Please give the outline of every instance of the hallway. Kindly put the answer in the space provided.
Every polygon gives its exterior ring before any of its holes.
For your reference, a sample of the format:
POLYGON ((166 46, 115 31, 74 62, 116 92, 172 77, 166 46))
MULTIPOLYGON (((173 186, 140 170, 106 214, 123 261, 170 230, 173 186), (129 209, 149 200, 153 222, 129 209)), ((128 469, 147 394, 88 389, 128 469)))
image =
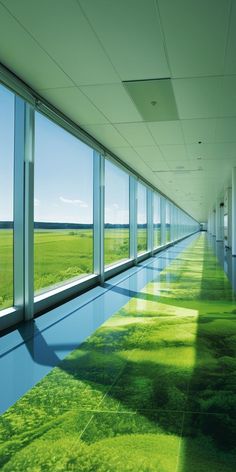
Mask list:
MULTIPOLYGON (((2 415, 0 424, 1 438, 0 466, 4 472, 49 472, 53 471, 114 472, 234 472, 236 467, 235 439, 236 435, 236 364, 235 357, 236 345, 235 322, 236 311, 235 298, 228 280, 213 253, 205 233, 190 238, 190 243, 181 253, 173 246, 172 256, 176 250, 176 258, 160 272, 151 267, 153 278, 141 291, 132 291, 132 298, 117 312, 35 386, 2 415)), ((115 296, 111 288, 110 297, 115 296)))

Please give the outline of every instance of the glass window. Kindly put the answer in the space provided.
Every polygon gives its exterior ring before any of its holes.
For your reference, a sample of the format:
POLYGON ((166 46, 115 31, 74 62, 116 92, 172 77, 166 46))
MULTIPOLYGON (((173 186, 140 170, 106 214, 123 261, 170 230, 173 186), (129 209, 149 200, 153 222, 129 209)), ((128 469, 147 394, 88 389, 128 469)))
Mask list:
POLYGON ((0 309, 4 309, 13 305, 13 186, 14 178, 13 174, 14 164, 14 94, 4 87, 0 85, 0 168, 0 309))
POLYGON ((173 204, 170 204, 170 223, 171 221, 170 228, 170 238, 171 242, 175 240, 175 208, 173 204))
POLYGON ((143 253, 147 251, 147 190, 145 186, 139 182, 138 181, 137 188, 137 253, 139 254, 143 253))
POLYGON ((160 209, 160 196, 156 193, 154 193, 153 204, 153 242, 154 248, 158 248, 161 244, 161 228, 160 209))
POLYGON ((35 198, 34 202, 35 212, 34 225, 35 229, 34 238, 35 260, 34 281, 36 294, 43 292, 93 273, 93 150, 66 131, 49 120, 39 113, 36 113, 35 132, 35 198))
POLYGON ((166 202, 166 243, 170 242, 171 240, 170 229, 171 219, 170 215, 171 211, 169 202, 167 200, 166 202))
POLYGON ((228 214, 224 214, 224 239, 227 243, 228 239, 228 214))
POLYGON ((127 260, 129 257, 129 181, 129 175, 121 169, 107 160, 105 162, 105 217, 104 240, 104 249, 105 267, 109 266, 115 263, 127 260))

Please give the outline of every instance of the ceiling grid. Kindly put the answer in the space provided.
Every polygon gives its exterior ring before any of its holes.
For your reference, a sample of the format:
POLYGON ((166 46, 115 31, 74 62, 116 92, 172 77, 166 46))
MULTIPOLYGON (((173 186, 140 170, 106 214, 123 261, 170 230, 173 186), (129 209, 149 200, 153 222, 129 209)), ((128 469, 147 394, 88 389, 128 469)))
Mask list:
POLYGON ((196 219, 204 221, 207 217, 209 208, 229 185, 232 167, 236 164, 236 2, 229 0, 118 0, 66 0, 20 0, 0 0, 0 62, 16 74, 38 93, 132 167, 137 168, 150 183, 156 186, 196 219), (165 106, 171 98, 172 90, 178 114, 166 116, 163 112, 161 98, 165 106), (127 83, 137 81, 135 97, 129 93, 127 83))

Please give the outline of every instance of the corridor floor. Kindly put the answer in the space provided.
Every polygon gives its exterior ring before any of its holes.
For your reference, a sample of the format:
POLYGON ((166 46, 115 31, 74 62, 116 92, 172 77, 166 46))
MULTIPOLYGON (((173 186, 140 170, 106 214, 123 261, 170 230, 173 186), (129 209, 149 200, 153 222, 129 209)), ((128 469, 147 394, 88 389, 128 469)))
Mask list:
POLYGON ((236 470, 236 327, 235 323, 236 311, 235 299, 228 279, 219 265, 207 241, 207 236, 201 234, 162 271, 124 306, 35 386, 2 415, 0 425, 1 450, 0 455, 0 469, 5 472, 60 472, 69 471, 98 472, 232 472, 236 470))

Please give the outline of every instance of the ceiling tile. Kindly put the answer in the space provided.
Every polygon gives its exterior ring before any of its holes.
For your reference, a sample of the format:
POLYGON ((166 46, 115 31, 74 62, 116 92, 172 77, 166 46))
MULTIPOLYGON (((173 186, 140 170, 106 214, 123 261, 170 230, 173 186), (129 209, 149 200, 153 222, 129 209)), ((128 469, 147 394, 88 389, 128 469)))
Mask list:
POLYGON ((96 107, 102 111, 112 124, 113 123, 128 122, 143 121, 137 110, 135 106, 121 84, 112 84, 110 85, 88 86, 81 87, 81 89, 89 98, 96 106, 96 107))
POLYGON ((181 125, 180 121, 167 121, 163 122, 157 122, 147 123, 148 127, 150 130, 153 137, 158 145, 173 144, 184 144, 183 134, 181 125))
POLYGON ((113 149, 114 153, 119 157, 133 169, 137 171, 139 174, 144 176, 147 180, 154 185, 156 185, 155 179, 155 175, 143 160, 133 148, 123 147, 118 147, 113 149))
POLYGON ((186 149, 184 145, 161 145, 160 148, 161 152, 163 156, 166 160, 173 160, 177 162, 179 160, 187 160, 188 158, 186 151, 186 149))
POLYGON ((124 0, 114 1, 100 0, 96 2, 93 0, 80 0, 81 5, 88 18, 99 37, 104 47, 123 80, 130 80, 134 79, 139 80, 166 77, 170 76, 169 68, 167 64, 158 14, 154 0, 124 0))
POLYGON ((142 167, 142 170, 145 166, 145 165, 143 161, 134 149, 130 147, 114 147, 114 152, 125 162, 133 169, 136 169, 138 173, 142 167))
MULTIPOLYGON (((205 159, 201 161, 201 164, 200 164, 204 171, 209 172, 213 172, 217 171, 217 172, 221 173, 225 166, 227 161, 219 159, 217 162, 217 167, 215 160, 211 159, 205 159)), ((231 163, 231 160, 228 161, 231 163)))
POLYGON ((19 77, 36 90, 40 88, 57 87, 64 87, 73 85, 71 81, 67 76, 48 56, 30 36, 19 24, 5 9, 3 6, 0 6, 0 61, 19 77))
POLYGON ((178 171, 179 173, 183 172, 190 170, 195 170, 199 167, 199 163, 194 161, 195 160, 190 161, 189 159, 185 160, 180 160, 176 161, 172 160, 166 160, 169 170, 174 171, 178 171))
POLYGON ((225 71, 224 69, 225 74, 236 74, 236 53, 235 55, 236 47, 236 27, 235 29, 236 21, 236 2, 232 0, 232 5, 230 22, 229 31, 228 42, 225 61, 225 71))
POLYGON ((62 88, 43 90, 39 93, 53 105, 65 114, 76 123, 80 125, 89 124, 103 124, 108 122, 104 115, 97 110, 96 108, 88 99, 78 88, 74 87, 67 88, 62 88))
POLYGON ((106 125, 88 125, 85 127, 86 131, 107 147, 108 147, 112 152, 115 147, 122 146, 126 146, 126 148, 128 144, 113 126, 109 124, 104 124, 106 125))
MULTIPOLYGON (((56 0, 42 0, 38 1, 20 0, 8 0, 4 2, 9 10, 24 26, 39 43, 54 59, 60 66, 73 80, 77 85, 84 84, 97 84, 106 82, 119 82, 119 78, 112 65, 83 14, 79 5, 75 0, 60 1, 56 0)), ((37 54, 30 62, 31 67, 34 67, 37 61, 37 54)), ((18 48, 17 40, 14 47, 18 48)))
MULTIPOLYGON (((215 119, 194 119, 190 120, 181 120, 185 140, 186 144, 198 143, 199 141, 202 143, 210 143, 214 142, 215 137, 216 121, 215 119)), ((199 153, 201 150, 199 146, 199 153)))
POLYGON ((216 120, 216 124, 214 140, 216 142, 236 142, 236 117, 231 117, 233 118, 224 118, 218 119, 216 120))
POLYGON ((207 78, 173 79, 173 87, 180 119, 205 118, 214 118, 218 116, 219 111, 221 87, 222 87, 222 77, 209 77, 207 78))
MULTIPOLYGON (((236 143, 217 143, 215 144, 203 144, 200 146, 196 144, 187 145, 187 149, 189 158, 196 158, 200 156, 203 160, 206 159, 211 159, 216 160, 220 159, 225 161, 228 159, 233 159, 236 154, 236 143), (199 148, 201 149, 201 153, 199 153, 199 148)), ((215 165, 217 168, 217 161, 215 165)))
POLYGON ((190 77, 208 75, 219 75, 223 73, 224 57, 226 44, 231 0, 180 0, 176 1, 170 0, 158 0, 167 48, 168 56, 172 73, 174 77, 190 77))
POLYGON ((225 77, 227 76, 223 77, 222 78, 222 82, 219 99, 220 105, 219 103, 218 117, 236 116, 236 78, 235 76, 231 76, 225 77))
POLYGON ((133 146, 145 146, 154 145, 155 143, 145 123, 125 123, 123 124, 119 124, 115 125, 116 128, 125 139, 133 146))
POLYGON ((145 163, 152 169, 159 169, 159 168, 164 166, 166 169, 167 165, 162 156, 158 147, 156 146, 136 146, 135 149, 145 163))

